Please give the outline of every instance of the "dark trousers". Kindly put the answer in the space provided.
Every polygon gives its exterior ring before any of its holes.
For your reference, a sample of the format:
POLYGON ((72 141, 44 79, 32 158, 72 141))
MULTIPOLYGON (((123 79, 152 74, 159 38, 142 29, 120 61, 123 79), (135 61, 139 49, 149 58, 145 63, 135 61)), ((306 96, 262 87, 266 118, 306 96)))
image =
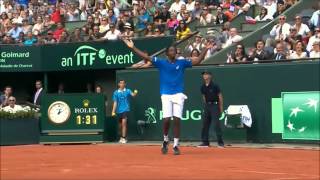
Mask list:
POLYGON ((222 136, 222 132, 219 119, 220 115, 218 104, 205 104, 204 112, 203 117, 203 124, 201 138, 202 138, 202 142, 206 144, 209 144, 209 131, 212 120, 213 120, 215 130, 218 143, 223 143, 222 136))

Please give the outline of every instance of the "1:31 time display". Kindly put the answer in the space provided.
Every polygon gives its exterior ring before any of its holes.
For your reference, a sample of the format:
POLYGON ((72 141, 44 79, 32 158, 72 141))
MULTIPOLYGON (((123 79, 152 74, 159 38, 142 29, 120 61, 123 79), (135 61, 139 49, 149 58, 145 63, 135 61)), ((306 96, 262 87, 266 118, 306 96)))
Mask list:
POLYGON ((83 124, 88 125, 93 125, 97 124, 97 116, 95 115, 89 116, 91 115, 87 115, 83 116, 80 115, 76 116, 76 124, 79 125, 83 124))

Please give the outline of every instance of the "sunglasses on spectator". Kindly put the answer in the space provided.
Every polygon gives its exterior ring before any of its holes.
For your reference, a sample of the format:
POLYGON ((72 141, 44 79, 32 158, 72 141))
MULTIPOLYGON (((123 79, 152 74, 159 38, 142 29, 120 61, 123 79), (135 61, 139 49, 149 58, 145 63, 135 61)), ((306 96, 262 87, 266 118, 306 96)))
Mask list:
POLYGON ((12 99, 9 99, 10 102, 11 100, 11 102, 16 100, 12 99))

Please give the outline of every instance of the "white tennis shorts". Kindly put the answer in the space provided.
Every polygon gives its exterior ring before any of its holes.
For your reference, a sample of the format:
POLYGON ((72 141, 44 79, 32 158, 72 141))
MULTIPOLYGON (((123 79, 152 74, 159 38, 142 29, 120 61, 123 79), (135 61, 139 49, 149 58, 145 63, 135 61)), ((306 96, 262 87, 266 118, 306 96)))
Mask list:
POLYGON ((183 108, 185 99, 187 99, 187 97, 185 94, 181 93, 176 93, 178 94, 168 95, 162 95, 161 98, 162 102, 162 106, 163 118, 174 117, 172 116, 177 117, 181 119, 182 117, 183 108))

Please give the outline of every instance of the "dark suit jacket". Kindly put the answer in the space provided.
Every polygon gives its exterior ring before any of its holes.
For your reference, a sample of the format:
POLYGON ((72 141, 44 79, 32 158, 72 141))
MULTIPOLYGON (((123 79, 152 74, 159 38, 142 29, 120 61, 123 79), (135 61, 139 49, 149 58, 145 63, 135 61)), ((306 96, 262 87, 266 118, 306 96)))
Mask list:
MULTIPOLYGON (((36 101, 35 105, 36 105, 40 106, 41 104, 41 100, 44 93, 44 89, 43 88, 39 95, 36 101)), ((35 92, 33 100, 36 98, 35 97, 36 92, 35 92)), ((34 102, 35 101, 33 101, 33 102, 34 102)))
POLYGON ((252 57, 250 56, 248 60, 251 61, 253 61, 256 57, 259 61, 262 60, 270 60, 271 58, 271 57, 268 51, 263 50, 260 54, 257 54, 255 50, 254 53, 252 57))
MULTIPOLYGON (((285 54, 281 54, 280 52, 280 60, 285 59, 286 59, 286 55, 285 54)), ((276 58, 278 54, 279 53, 275 53, 273 56, 273 60, 276 60, 276 58)))

